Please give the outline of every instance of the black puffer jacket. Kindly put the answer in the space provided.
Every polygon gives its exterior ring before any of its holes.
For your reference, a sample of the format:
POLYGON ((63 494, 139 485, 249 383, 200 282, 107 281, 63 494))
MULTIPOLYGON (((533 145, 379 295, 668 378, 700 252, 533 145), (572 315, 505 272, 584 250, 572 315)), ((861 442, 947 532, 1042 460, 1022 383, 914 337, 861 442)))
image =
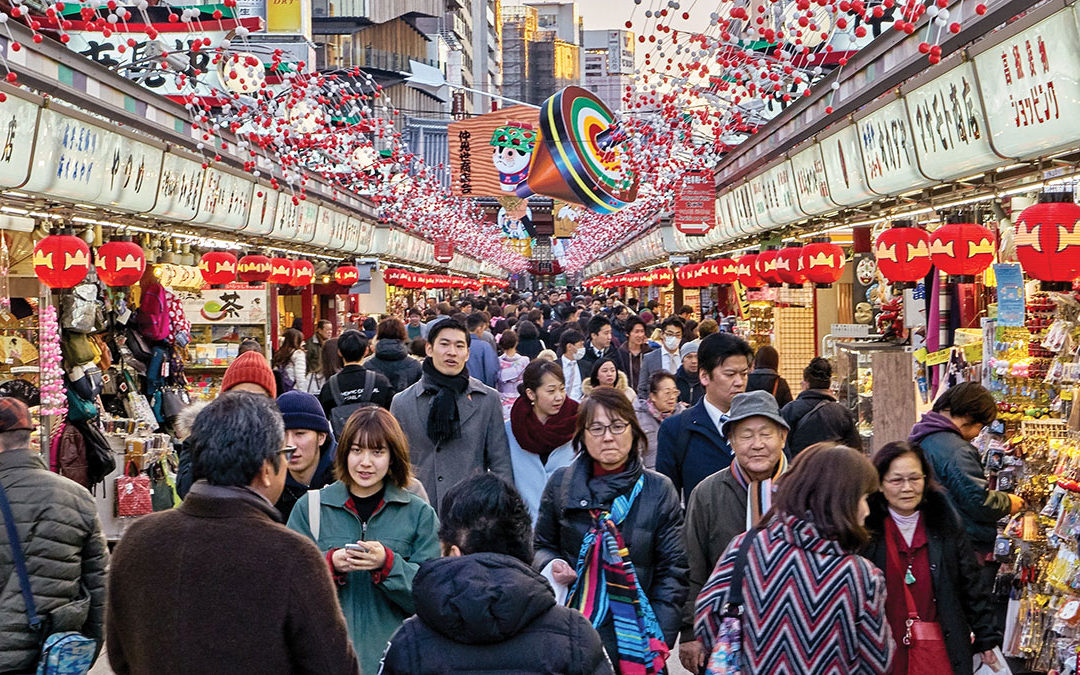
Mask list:
MULTIPOLYGON (((683 546, 683 514, 678 494, 670 480, 661 474, 643 468, 638 458, 631 459, 622 473, 593 478, 593 461, 583 454, 569 466, 558 469, 549 480, 544 491, 535 528, 536 539, 534 567, 539 570, 559 557, 573 566, 577 563, 583 539, 594 523, 590 511, 594 509, 608 510, 617 495, 630 493, 638 477, 644 472, 644 486, 619 529, 629 550, 640 585, 650 602, 668 645, 673 645, 679 633, 681 611, 688 591, 688 562, 683 546)), ((611 617, 598 630, 610 655, 615 652, 615 638, 611 617)))
POLYGON ((518 672, 584 675, 613 673, 597 633, 580 613, 556 604, 554 595, 546 580, 514 557, 492 553, 479 553, 461 557, 441 558, 422 564, 412 583, 417 615, 404 623, 394 635, 384 657, 380 673, 408 675, 455 672, 518 672))
POLYGON ((807 447, 819 442, 834 441, 858 449, 862 449, 862 442, 850 412, 829 394, 821 390, 812 389, 801 392, 796 399, 782 407, 781 414, 791 428, 788 438, 788 456, 793 457, 807 447))
POLYGON ((422 372, 422 367, 420 362, 409 357, 409 353, 402 341, 394 339, 379 339, 375 347, 375 355, 365 362, 364 366, 374 371, 384 374, 390 382, 395 393, 402 391, 420 379, 422 372))
MULTIPOLYGON (((928 549, 937 620, 941 625, 946 647, 954 674, 965 675, 972 673, 973 654, 1002 645, 1002 635, 996 627, 989 589, 985 587, 974 552, 959 517, 944 494, 936 490, 927 490, 920 510, 927 535, 928 549)), ((865 524, 873 539, 861 553, 886 574, 887 544, 884 538, 885 519, 889 517, 887 504, 880 492, 870 497, 870 513, 865 524)))
POLYGON ((696 405, 704 394, 704 388, 700 382, 699 376, 697 372, 691 373, 686 371, 685 367, 681 366, 676 373, 676 382, 679 392, 679 401, 683 402, 690 406, 696 405))

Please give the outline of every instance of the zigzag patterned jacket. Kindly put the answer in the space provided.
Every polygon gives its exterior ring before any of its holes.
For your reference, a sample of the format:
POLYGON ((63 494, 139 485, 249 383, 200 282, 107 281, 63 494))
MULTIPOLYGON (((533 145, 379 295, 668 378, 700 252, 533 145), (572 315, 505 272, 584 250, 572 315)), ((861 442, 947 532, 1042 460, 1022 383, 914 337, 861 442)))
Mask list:
MULTIPOLYGON (((755 537, 744 574, 743 650, 747 673, 775 675, 870 675, 887 673, 895 646, 885 612, 886 586, 882 573, 867 559, 845 552, 837 542, 821 537, 811 522, 780 515, 755 537)), ((733 539, 696 600, 695 634, 711 649, 718 636, 738 547, 746 535, 742 534, 733 539)))

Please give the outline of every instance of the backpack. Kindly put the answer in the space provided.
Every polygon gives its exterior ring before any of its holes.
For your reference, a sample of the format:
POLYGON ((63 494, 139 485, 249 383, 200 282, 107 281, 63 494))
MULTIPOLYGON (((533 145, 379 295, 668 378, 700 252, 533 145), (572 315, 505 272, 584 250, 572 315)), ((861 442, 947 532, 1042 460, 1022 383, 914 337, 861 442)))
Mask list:
POLYGON ((293 378, 288 373, 285 367, 275 368, 274 371, 275 382, 278 396, 294 389, 296 384, 293 378))
POLYGON ((168 338, 171 328, 169 310, 168 291, 160 284, 154 284, 144 288, 141 297, 136 319, 139 332, 151 341, 163 341, 168 338))
POLYGON ((69 419, 69 426, 74 426, 81 434, 84 440, 88 487, 92 488, 100 483, 116 469, 116 459, 107 439, 101 429, 97 424, 89 422, 73 422, 69 419))
POLYGON ((351 415, 356 411, 362 408, 377 405, 371 400, 376 380, 374 371, 365 370, 365 380, 360 402, 345 404, 337 374, 333 375, 329 380, 330 390, 336 406, 331 410, 331 425, 336 438, 340 438, 346 423, 351 415))

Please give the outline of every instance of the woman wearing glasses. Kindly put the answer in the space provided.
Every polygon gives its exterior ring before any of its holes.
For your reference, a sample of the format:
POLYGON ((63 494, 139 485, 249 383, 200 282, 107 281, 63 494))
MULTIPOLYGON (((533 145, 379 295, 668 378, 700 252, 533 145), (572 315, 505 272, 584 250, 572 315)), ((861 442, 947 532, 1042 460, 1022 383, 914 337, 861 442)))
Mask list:
POLYGON ((687 592, 687 563, 682 543, 683 519, 679 497, 669 479, 642 466, 642 455, 648 443, 629 401, 619 390, 597 386, 580 406, 573 445, 577 457, 572 464, 553 473, 543 493, 536 528, 535 567, 551 578, 559 590, 569 589, 567 604, 582 611, 598 630, 616 672, 660 673, 679 629, 681 607, 687 592))
POLYGON ((369 406, 354 412, 344 427, 334 461, 336 482, 318 491, 308 492, 297 501, 288 522, 288 527, 312 539, 323 551, 338 589, 338 595, 349 632, 363 672, 377 672, 379 661, 387 642, 403 621, 415 612, 411 585, 421 562, 439 557, 437 514, 424 500, 408 491, 411 471, 407 441, 397 421, 386 409, 369 406), (318 513, 316 525, 311 515, 318 513))
POLYGON ((887 590, 886 611, 897 647, 891 672, 901 674, 917 672, 909 666, 909 649, 904 638, 908 634, 907 621, 914 613, 920 621, 936 623, 943 637, 945 653, 939 655, 938 673, 972 674, 973 653, 992 666, 997 666, 993 648, 1001 645, 1002 636, 995 626, 988 589, 980 580, 979 567, 962 523, 934 478, 920 446, 902 442, 894 442, 881 447, 872 460, 879 474, 881 490, 869 498, 870 512, 865 524, 872 537, 863 554, 885 573, 887 590))

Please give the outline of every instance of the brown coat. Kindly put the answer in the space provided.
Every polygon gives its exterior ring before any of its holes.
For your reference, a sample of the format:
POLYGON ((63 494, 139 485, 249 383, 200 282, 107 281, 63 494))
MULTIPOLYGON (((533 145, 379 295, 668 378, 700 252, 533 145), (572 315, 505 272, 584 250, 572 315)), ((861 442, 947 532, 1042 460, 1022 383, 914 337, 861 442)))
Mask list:
POLYGON ((178 674, 223 672, 267 675, 278 673, 356 674, 359 669, 325 559, 310 540, 281 526, 276 510, 255 493, 239 488, 220 488, 198 482, 180 508, 147 516, 132 525, 114 551, 109 577, 106 631, 109 662, 117 674, 136 673, 178 674))

